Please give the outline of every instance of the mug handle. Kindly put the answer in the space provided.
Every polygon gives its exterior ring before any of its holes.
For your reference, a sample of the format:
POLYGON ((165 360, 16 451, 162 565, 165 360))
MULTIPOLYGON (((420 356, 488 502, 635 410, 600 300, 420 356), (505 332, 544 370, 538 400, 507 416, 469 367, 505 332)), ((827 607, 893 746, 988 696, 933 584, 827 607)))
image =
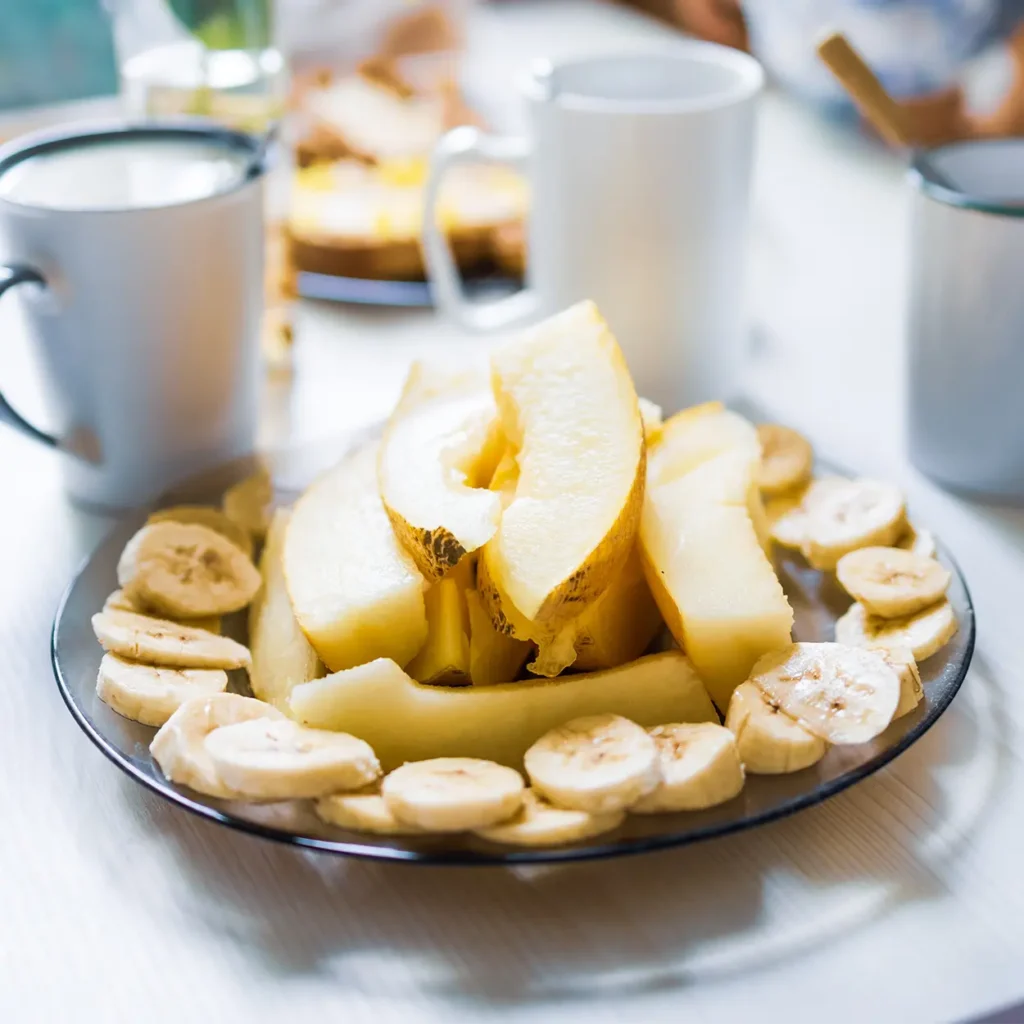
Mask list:
MULTIPOLYGON (((54 448, 61 447, 59 440, 54 436, 39 429, 23 417, 13 408, 1 391, 0 393, 0 422, 5 423, 32 439, 54 448)), ((26 265, 14 264, 0 265, 0 296, 16 285, 28 283, 45 286, 45 280, 40 272, 26 265)))
POLYGON ((475 332, 490 332, 523 323, 531 319, 539 308, 538 296, 532 288, 526 287, 509 296, 488 302, 470 302, 466 299, 458 269, 444 232, 437 224, 437 203, 443 178, 447 171, 455 164, 489 162, 524 169, 529 155, 529 144, 525 139, 487 135, 469 125, 452 129, 442 137, 432 154, 424 201, 423 229, 424 251, 432 295, 439 310, 462 327, 475 332))

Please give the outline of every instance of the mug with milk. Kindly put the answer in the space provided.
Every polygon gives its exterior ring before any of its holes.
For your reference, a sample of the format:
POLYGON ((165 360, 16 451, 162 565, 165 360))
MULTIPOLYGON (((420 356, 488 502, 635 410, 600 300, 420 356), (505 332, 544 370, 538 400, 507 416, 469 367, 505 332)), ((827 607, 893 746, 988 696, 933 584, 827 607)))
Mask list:
POLYGON ((0 392, 0 419, 62 453, 68 492, 78 501, 108 507, 128 507, 151 501, 170 483, 253 450, 257 412, 263 250, 262 177, 254 138, 212 126, 185 124, 136 126, 117 123, 23 137, 0 149, 0 295, 17 288, 46 380, 57 429, 52 434, 25 421, 0 392))
POLYGON ((434 298, 444 312, 469 329, 491 331, 531 322, 588 297, 596 302, 618 338, 640 392, 669 409, 735 394, 742 357, 744 262, 756 99, 764 83, 761 65, 744 53, 707 43, 685 42, 666 50, 538 65, 526 76, 521 89, 527 108, 527 137, 491 137, 471 128, 457 128, 442 139, 434 152, 426 197, 424 245, 434 298), (468 303, 463 295, 456 267, 434 213, 442 177, 454 163, 486 161, 507 163, 524 169, 531 191, 526 289, 491 303, 468 303))

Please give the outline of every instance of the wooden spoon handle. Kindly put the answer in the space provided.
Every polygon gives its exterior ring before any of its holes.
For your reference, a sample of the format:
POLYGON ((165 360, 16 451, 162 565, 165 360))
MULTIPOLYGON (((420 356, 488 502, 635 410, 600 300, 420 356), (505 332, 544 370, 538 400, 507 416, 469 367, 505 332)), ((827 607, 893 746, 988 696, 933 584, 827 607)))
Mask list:
POLYGON ((821 41, 817 48, 818 55, 829 68, 847 91, 862 114, 888 142, 901 146, 911 146, 911 140, 905 121, 904 112, 842 33, 833 33, 821 41))

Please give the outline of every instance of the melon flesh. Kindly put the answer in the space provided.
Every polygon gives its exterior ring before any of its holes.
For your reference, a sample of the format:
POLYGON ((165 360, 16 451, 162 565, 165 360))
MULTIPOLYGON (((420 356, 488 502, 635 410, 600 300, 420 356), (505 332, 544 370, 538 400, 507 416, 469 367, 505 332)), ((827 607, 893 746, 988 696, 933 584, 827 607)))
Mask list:
POLYGON ((719 721, 702 683, 688 659, 679 651, 673 650, 645 657, 607 672, 568 676, 554 680, 531 680, 498 685, 455 688, 432 687, 416 683, 393 662, 383 659, 294 688, 291 699, 292 715, 314 727, 346 731, 369 742, 387 771, 407 761, 444 756, 462 756, 488 759, 519 768, 525 751, 545 732, 575 717, 610 712, 620 714, 646 727, 667 722, 719 721))

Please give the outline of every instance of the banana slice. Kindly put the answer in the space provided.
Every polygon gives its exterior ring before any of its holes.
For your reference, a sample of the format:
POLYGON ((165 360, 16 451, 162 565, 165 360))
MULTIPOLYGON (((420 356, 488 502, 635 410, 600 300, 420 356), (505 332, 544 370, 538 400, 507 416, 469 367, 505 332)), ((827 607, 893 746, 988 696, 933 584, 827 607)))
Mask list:
POLYGON ((476 830, 477 835, 492 842, 525 847, 542 847, 563 845, 592 837, 613 830, 621 824, 626 814, 621 810, 595 814, 584 811, 560 808, 551 804, 531 789, 526 789, 520 810, 509 820, 487 828, 476 830))
POLYGON ((744 786, 744 772, 733 733, 728 729, 715 723, 661 725, 648 730, 657 747, 661 780, 655 789, 630 807, 632 813, 655 813, 705 809, 733 799, 744 786))
POLYGON ((809 441, 796 431, 778 424, 760 424, 757 428, 757 434, 762 446, 762 456, 758 476, 758 483, 763 496, 776 496, 799 489, 810 480, 813 467, 813 450, 809 441))
MULTIPOLYGON (((150 617, 150 610, 132 600, 126 596, 123 590, 119 589, 111 593, 104 603, 102 611, 125 611, 150 617)), ((221 618, 217 616, 209 616, 184 620, 181 624, 216 634, 220 634, 222 627, 221 618)))
POLYGON ((253 539, 249 531, 234 521, 223 511, 213 507, 197 505, 178 505, 152 513, 147 519, 148 524, 170 521, 179 523, 203 525, 222 535, 235 544, 251 559, 253 554, 253 539))
POLYGON ((767 654, 755 664, 750 680, 786 713, 823 739, 836 744, 853 744, 867 742, 882 732, 892 720, 900 699, 900 682, 896 672, 877 651, 834 643, 796 643, 785 649, 767 654))
POLYGON ((526 770, 534 789, 556 806, 596 813, 605 813, 627 808, 656 788, 661 779, 658 750, 654 740, 644 729, 629 720, 615 714, 602 714, 576 718, 546 733, 527 750, 524 759, 526 770))
POLYGON ((799 771, 816 763, 824 756, 827 748, 826 742, 785 713, 777 703, 769 698, 752 682, 744 682, 734 691, 729 705, 725 724, 734 734, 740 759, 749 774, 784 774, 799 771))
POLYGON ((839 582, 848 593, 865 607, 870 614, 885 618, 894 618, 915 613, 936 603, 943 598, 951 580, 951 573, 934 559, 897 548, 870 547, 857 550, 843 556, 836 565, 836 575, 839 582))
POLYGON ((142 615, 146 614, 144 609, 128 598, 121 589, 117 589, 110 594, 105 601, 102 610, 103 612, 116 611, 124 611, 142 615))
POLYGON ((385 777, 380 790, 388 808, 399 822, 433 832, 449 832, 482 829, 508 819, 518 811, 523 801, 524 783, 518 771, 489 761, 472 758, 444 757, 407 763, 385 777))
POLYGON ((231 800, 238 796, 221 778, 205 746, 206 737, 216 729, 256 719, 284 720, 285 716, 274 707, 261 701, 231 693, 223 693, 208 697, 193 698, 181 705, 158 731, 150 746, 150 751, 166 777, 172 781, 208 795, 231 800))
POLYGON ((92 624, 95 635, 105 650, 122 658, 151 665, 187 668, 231 669, 248 667, 251 660, 248 648, 228 638, 178 623, 128 612, 111 610, 99 613, 92 617, 92 624))
POLYGON ((239 610, 249 603, 258 591, 261 579, 258 571, 249 558, 234 544, 222 535, 205 526, 168 521, 145 526, 135 534, 124 550, 118 564, 118 581, 128 599, 169 617, 190 618, 222 614, 239 610))
POLYGON ((192 698, 207 696, 225 691, 228 680, 227 673, 218 669, 182 669, 155 667, 124 660, 112 654, 106 654, 101 661, 96 684, 97 695, 116 712, 126 718, 151 726, 162 726, 181 705, 192 698))
POLYGON ((904 647, 909 649, 918 663, 939 651, 957 632, 958 624, 949 602, 943 599, 938 604, 909 616, 891 619, 886 619, 870 615, 861 603, 855 603, 836 623, 835 629, 837 642, 854 646, 879 647, 904 647))
POLYGON ((895 720, 913 711, 923 698, 923 687, 919 671, 912 652, 909 648, 901 647, 887 648, 881 647, 877 649, 885 660, 896 672, 900 682, 900 697, 894 717, 895 720))
POLYGON ((273 509, 274 487, 269 473, 264 467, 255 473, 229 488, 224 495, 222 503, 223 510, 228 519, 246 531, 251 538, 262 540, 268 531, 273 509))
POLYGON ((342 793, 329 795, 318 800, 315 806, 315 813, 325 822, 345 829, 382 835, 411 835, 422 834, 423 830, 415 826, 404 824, 394 816, 378 790, 368 792, 342 793))
POLYGON ((891 546, 906 529, 904 498, 898 489, 888 483, 864 479, 847 481, 843 486, 831 487, 808 507, 807 537, 802 550, 811 566, 820 570, 832 570, 843 555, 860 548, 872 546, 891 546))
POLYGON ((926 558, 936 558, 937 548, 934 536, 929 530, 917 527, 912 523, 908 522, 906 531, 896 544, 898 548, 911 551, 926 558))
POLYGON ((374 781, 380 774, 379 763, 370 745, 348 734, 308 728, 290 720, 252 720, 218 728, 205 737, 205 748, 221 780, 233 791, 250 800, 280 800, 316 798, 338 791, 358 789, 374 781))
POLYGON ((808 539, 809 529, 809 512, 828 494, 845 486, 849 481, 836 475, 813 480, 802 492, 770 498, 765 504, 765 515, 768 522, 771 539, 783 547, 801 551, 808 539))

